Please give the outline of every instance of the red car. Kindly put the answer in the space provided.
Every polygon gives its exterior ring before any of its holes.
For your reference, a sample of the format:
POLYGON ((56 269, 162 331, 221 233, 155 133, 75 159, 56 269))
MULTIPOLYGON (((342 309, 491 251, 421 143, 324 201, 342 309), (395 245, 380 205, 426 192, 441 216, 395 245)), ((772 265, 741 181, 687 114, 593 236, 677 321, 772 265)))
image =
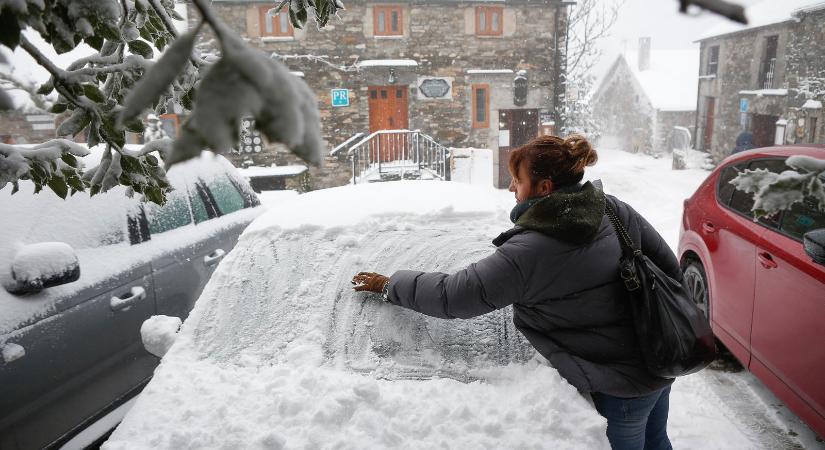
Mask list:
POLYGON ((825 436, 825 261, 821 257, 822 230, 803 236, 811 231, 825 229, 825 213, 817 208, 817 200, 809 198, 780 213, 754 221, 751 209, 754 202, 753 195, 737 190, 729 183, 741 170, 762 168, 779 173, 791 169, 783 163, 788 156, 801 154, 825 160, 825 146, 791 146, 758 149, 736 154, 723 161, 684 204, 678 253, 684 271, 686 286, 694 300, 707 315, 716 336, 736 358, 821 436, 825 436))

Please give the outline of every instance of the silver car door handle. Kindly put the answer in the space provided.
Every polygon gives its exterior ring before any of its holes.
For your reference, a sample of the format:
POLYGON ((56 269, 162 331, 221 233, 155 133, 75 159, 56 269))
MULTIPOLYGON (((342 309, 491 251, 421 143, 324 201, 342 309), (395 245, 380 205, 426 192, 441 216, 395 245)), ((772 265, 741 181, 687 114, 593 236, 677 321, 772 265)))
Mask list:
POLYGON ((110 304, 112 311, 128 310, 132 305, 141 300, 146 298, 146 292, 144 288, 140 286, 135 286, 130 289, 130 293, 123 297, 119 297, 115 296, 111 297, 110 304))
POLYGON ((217 264, 226 254, 225 250, 217 249, 211 254, 204 257, 204 266, 211 266, 217 264))

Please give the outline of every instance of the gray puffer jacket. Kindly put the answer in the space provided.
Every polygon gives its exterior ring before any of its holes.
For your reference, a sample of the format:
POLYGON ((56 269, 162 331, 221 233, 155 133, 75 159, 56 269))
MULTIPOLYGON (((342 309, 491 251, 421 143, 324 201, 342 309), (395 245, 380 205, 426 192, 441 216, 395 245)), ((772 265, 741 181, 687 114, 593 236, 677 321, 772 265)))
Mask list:
POLYGON ((621 250, 615 232, 604 212, 606 200, 612 202, 635 244, 667 274, 679 280, 682 276, 676 257, 655 229, 630 206, 611 196, 606 196, 598 186, 589 182, 573 192, 555 192, 532 205, 517 221, 515 227, 503 233, 492 242, 498 247, 495 253, 453 274, 399 270, 390 277, 388 301, 439 318, 470 318, 513 304, 515 325, 531 343, 569 383, 584 392, 600 392, 619 397, 632 397, 649 394, 670 384, 672 380, 657 377, 648 373, 643 364, 627 303, 628 296, 618 275, 618 262, 621 250))

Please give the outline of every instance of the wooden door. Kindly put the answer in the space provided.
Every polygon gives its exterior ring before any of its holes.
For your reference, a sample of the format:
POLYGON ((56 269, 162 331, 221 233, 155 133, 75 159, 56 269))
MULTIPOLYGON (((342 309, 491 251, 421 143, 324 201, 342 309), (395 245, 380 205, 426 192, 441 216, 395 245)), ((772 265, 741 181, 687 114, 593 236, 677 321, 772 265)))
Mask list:
POLYGON ((713 130, 714 124, 715 98, 711 97, 706 97, 706 120, 704 132, 703 149, 707 151, 711 149, 713 130))
POLYGON ((510 127, 510 148, 515 148, 527 143, 538 135, 538 110, 529 109, 525 110, 510 110, 510 118, 511 122, 510 127))
MULTIPOLYGON (((369 91, 369 107, 370 133, 381 130, 408 130, 408 86, 370 86, 369 91)), ((371 157, 373 161, 378 161, 379 152, 381 162, 401 160, 408 158, 408 148, 409 140, 407 135, 393 134, 382 135, 371 143, 371 157)))
POLYGON ((755 114, 752 118, 752 126, 753 142, 754 148, 770 147, 774 145, 776 130, 776 123, 778 120, 778 116, 761 115, 755 114))
POLYGON ((539 114, 537 109, 512 109, 508 110, 499 110, 500 133, 504 131, 509 134, 508 146, 499 146, 499 166, 498 183, 497 187, 502 188, 506 188, 509 184, 511 179, 508 166, 509 156, 510 151, 524 144, 537 137, 539 129, 539 114))

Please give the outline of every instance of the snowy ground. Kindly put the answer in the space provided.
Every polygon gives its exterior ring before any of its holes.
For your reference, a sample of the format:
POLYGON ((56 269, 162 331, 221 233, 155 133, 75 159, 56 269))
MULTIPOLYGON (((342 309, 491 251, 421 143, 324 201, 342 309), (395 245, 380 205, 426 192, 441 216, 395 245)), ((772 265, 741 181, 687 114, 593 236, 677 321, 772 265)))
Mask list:
MULTIPOLYGON (((604 421, 555 371, 533 356, 512 327, 509 309, 468 321, 443 321, 423 317, 351 292, 348 279, 359 270, 391 271, 402 268, 450 271, 492 252, 489 240, 510 225, 507 216, 514 201, 512 192, 452 183, 402 182, 368 185, 272 199, 270 210, 248 229, 238 246, 221 264, 156 375, 105 448, 436 448, 605 448, 604 421)), ((669 431, 675 448, 718 449, 738 448, 814 448, 825 447, 747 372, 707 370, 678 380, 673 387, 669 431)), ((602 150, 599 163, 588 171, 588 178, 602 178, 606 191, 622 198, 644 214, 675 249, 682 202, 708 174, 700 170, 670 171, 670 161, 602 150)))

